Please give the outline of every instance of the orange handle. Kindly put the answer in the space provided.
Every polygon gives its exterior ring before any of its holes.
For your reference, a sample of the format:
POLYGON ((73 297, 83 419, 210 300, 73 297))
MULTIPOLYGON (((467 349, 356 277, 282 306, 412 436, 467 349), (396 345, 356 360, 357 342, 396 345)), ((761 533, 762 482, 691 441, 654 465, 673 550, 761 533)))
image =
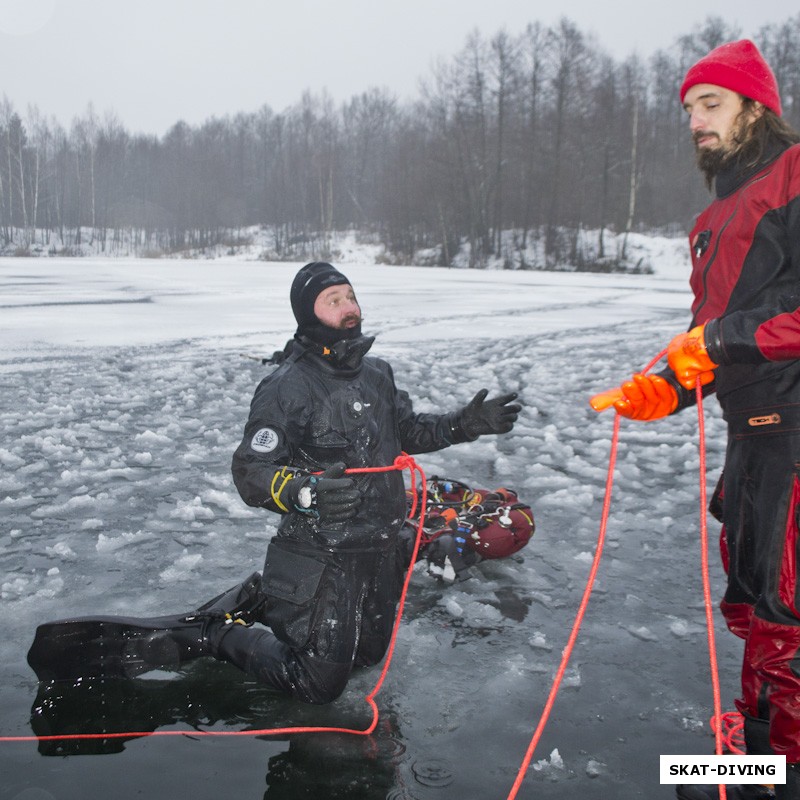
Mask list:
POLYGON ((625 398, 625 396, 621 388, 617 387, 612 389, 605 391, 591 397, 589 402, 594 411, 601 412, 612 406, 617 401, 625 398))

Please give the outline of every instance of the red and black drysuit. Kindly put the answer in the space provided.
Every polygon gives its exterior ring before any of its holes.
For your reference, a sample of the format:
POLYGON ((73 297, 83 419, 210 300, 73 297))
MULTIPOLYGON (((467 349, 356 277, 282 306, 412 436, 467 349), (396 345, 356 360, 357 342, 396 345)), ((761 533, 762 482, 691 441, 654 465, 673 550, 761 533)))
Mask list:
POLYGON ((396 387, 391 367, 381 359, 364 356, 373 338, 362 337, 337 344, 345 349, 341 357, 320 355, 320 346, 295 340, 288 359, 257 386, 242 440, 232 459, 233 478, 245 503, 283 513, 277 533, 269 545, 262 582, 267 598, 263 620, 271 630, 235 626, 220 640, 219 655, 262 681, 308 703, 328 703, 342 692, 354 666, 374 665, 383 658, 391 637, 405 564, 397 537, 406 517, 406 493, 401 471, 351 473, 363 499, 356 518, 323 526, 315 518, 287 506, 280 487, 294 475, 321 471, 340 461, 349 469, 391 466, 402 451, 411 454, 434 451, 468 439, 458 425, 458 412, 442 415, 415 413, 409 395, 396 387))
MULTIPOLYGON (((788 762, 800 762, 800 584, 798 580, 800 495, 800 146, 773 145, 757 168, 727 170, 715 178, 716 199, 697 219, 690 236, 693 265, 691 284, 694 294, 692 327, 706 323, 705 338, 709 357, 719 366, 707 391, 716 391, 729 431, 724 471, 711 508, 722 513, 722 555, 728 574, 728 585, 721 607, 730 630, 745 640, 741 699, 736 702, 747 721, 748 752, 771 752, 786 756, 788 762)), ((679 388, 679 410, 694 401, 694 393, 679 388)))

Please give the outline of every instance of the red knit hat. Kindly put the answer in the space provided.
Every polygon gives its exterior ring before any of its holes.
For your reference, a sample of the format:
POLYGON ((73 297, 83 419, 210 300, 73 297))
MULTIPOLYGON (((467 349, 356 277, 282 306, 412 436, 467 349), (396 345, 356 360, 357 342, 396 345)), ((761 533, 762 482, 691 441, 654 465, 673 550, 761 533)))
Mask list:
POLYGON ((782 112, 780 97, 776 79, 771 69, 753 42, 744 39, 721 45, 702 58, 689 69, 680 90, 681 103, 690 88, 698 84, 705 83, 712 84, 738 93, 762 104, 780 116, 782 112))

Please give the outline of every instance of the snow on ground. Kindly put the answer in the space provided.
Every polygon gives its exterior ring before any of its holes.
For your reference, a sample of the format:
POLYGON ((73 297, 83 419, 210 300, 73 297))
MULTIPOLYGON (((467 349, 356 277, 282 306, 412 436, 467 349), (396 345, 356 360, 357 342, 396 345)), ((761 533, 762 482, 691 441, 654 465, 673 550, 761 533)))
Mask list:
MULTIPOLYGON (((189 781, 192 797, 336 797, 403 800, 506 797, 538 719, 586 581, 597 539, 613 419, 590 411, 587 398, 643 367, 689 320, 688 264, 680 241, 638 238, 657 271, 649 276, 464 270, 378 266, 351 255, 342 268, 354 284, 364 312, 364 331, 379 334, 373 353, 387 358, 420 411, 458 409, 480 388, 519 391, 526 408, 511 436, 492 437, 418 458, 427 473, 454 477, 480 487, 512 486, 533 506, 538 531, 519 559, 483 563, 481 580, 446 587, 417 571, 391 671, 378 699, 383 721, 369 743, 345 737, 202 740, 145 738, 116 746, 117 755, 46 758, 30 743, 0 743, 5 795, 9 798, 115 796, 179 797, 189 781)), ((298 264, 85 259, 0 260, 0 431, 0 596, 4 611, 0 658, 3 735, 26 735, 37 688, 24 657, 37 623, 53 618, 96 613, 150 615, 190 609, 260 566, 277 518, 243 506, 228 470, 255 386, 268 369, 255 359, 282 347, 293 328, 287 293, 298 264)), ((697 418, 691 411, 646 425, 624 421, 606 549, 575 656, 519 798, 667 798, 673 789, 657 785, 659 753, 709 753, 714 747, 706 726, 711 706, 699 565, 697 418)), ((166 727, 265 727, 275 724, 338 724, 341 718, 364 716, 363 697, 378 677, 375 669, 358 673, 346 695, 329 709, 310 709, 276 698, 227 666, 202 661, 182 675, 160 673, 103 696, 103 706, 136 718, 142 708, 166 727)), ((730 707, 737 682, 739 648, 717 622, 725 705, 730 707)), ((723 457, 724 430, 714 401, 706 409, 711 489, 723 457)), ((723 578, 714 550, 712 579, 718 595, 723 578)))

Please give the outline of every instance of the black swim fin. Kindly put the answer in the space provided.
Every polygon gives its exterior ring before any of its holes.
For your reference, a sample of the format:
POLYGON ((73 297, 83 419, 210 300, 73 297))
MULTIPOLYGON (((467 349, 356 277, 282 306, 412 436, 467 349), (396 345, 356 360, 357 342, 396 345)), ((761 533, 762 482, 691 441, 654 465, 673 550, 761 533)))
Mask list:
POLYGON ((249 624, 258 619, 265 600, 261 587, 260 573, 254 573, 248 579, 193 611, 184 614, 149 618, 114 616, 98 616, 59 620, 38 625, 27 659, 40 681, 77 680, 104 677, 118 677, 129 678, 157 668, 175 669, 188 661, 203 655, 216 655, 216 645, 230 624, 249 624))

